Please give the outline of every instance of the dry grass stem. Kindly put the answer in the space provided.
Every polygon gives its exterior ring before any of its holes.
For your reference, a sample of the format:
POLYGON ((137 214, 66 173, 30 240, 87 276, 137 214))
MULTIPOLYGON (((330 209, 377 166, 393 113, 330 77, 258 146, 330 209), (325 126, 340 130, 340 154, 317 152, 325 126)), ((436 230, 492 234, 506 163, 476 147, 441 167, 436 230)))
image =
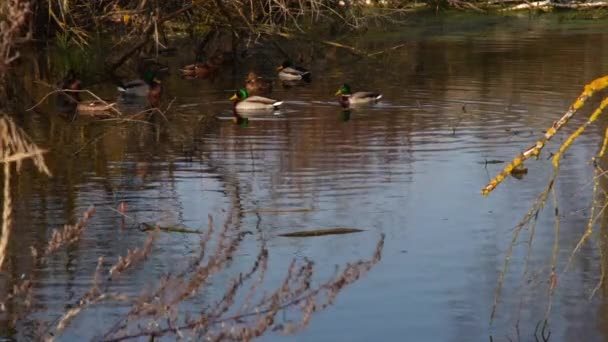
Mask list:
POLYGON ((2 230, 0 238, 0 271, 4 266, 10 237, 12 222, 12 203, 11 188, 12 166, 14 163, 17 174, 19 174, 23 160, 32 160, 37 170, 50 176, 50 171, 49 171, 42 156, 45 151, 41 150, 29 137, 25 132, 16 125, 12 119, 7 116, 2 116, 0 119, 0 160, 3 164, 3 199, 2 230))

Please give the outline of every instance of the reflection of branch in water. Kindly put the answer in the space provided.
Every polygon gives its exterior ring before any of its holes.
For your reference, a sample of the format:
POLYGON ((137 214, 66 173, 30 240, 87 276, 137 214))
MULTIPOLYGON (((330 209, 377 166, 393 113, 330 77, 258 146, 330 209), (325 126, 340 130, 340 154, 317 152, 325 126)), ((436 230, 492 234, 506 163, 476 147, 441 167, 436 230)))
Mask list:
MULTIPOLYGON (((120 341, 151 336, 180 335, 191 330, 194 336, 214 340, 248 340, 254 337, 258 337, 270 330, 278 330, 284 333, 294 333, 308 324, 313 314, 332 305, 339 292, 357 280, 380 260, 384 239, 383 235, 376 247, 372 258, 367 261, 361 261, 347 265, 331 279, 316 287, 311 286, 314 269, 312 261, 306 260, 300 265, 294 260, 291 264, 286 277, 278 288, 268 295, 263 295, 254 306, 249 304, 253 296, 251 291, 255 291, 262 280, 253 280, 245 297, 247 301, 240 308, 256 307, 254 311, 249 312, 241 310, 230 316, 224 316, 232 306, 235 296, 248 280, 255 274, 264 274, 267 267, 268 253, 263 246, 249 272, 239 275, 232 281, 222 299, 210 308, 210 312, 201 312, 199 317, 187 319, 185 323, 177 324, 177 318, 169 318, 165 326, 148 327, 138 326, 134 332, 127 332, 128 326, 134 326, 146 318, 162 317, 171 311, 171 303, 150 303, 136 304, 133 308, 139 308, 117 326, 113 327, 101 340, 106 341, 120 341), (282 322, 276 320, 277 313, 288 309, 299 310, 302 315, 298 321, 282 322)), ((182 285, 189 285, 169 276, 163 283, 172 285, 174 291, 178 292, 170 298, 180 298, 180 292, 185 290, 190 291, 190 286, 199 286, 202 278, 184 289, 182 285)), ((213 252, 207 265, 214 260, 215 256, 213 252)), ((207 277, 207 268, 202 266, 205 271, 201 276, 207 277)), ((201 273, 197 268, 194 276, 201 273)))

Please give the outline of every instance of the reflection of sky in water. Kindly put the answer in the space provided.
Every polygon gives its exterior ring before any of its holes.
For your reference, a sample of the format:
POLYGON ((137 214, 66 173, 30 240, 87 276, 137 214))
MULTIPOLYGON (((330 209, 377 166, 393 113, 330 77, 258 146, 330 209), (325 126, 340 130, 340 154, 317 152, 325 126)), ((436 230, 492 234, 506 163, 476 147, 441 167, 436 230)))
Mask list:
MULTIPOLYGON (((68 199, 45 204, 34 195, 29 203, 46 208, 46 217, 16 218, 25 227, 65 221, 62 216, 76 217, 90 202, 98 205, 98 212, 80 245, 51 263, 43 275, 39 301, 57 312, 84 291, 98 255, 115 255, 142 243, 146 236, 132 229, 120 230, 120 219, 113 210, 121 200, 128 203, 128 213, 143 221, 205 229, 211 213, 219 227, 231 204, 241 208, 237 227, 253 231, 258 221, 270 249, 271 261, 265 284, 273 288, 282 280, 291 257, 314 259, 320 281, 331 275, 335 265, 370 257, 381 232, 387 235, 383 259, 368 275, 342 293, 334 306, 314 317, 310 328, 295 337, 268 336, 268 340, 360 341, 389 340, 445 341, 484 340, 493 332, 498 339, 513 333, 520 298, 524 299, 521 314, 522 340, 528 340, 546 305, 546 277, 553 244, 552 205, 540 215, 536 231, 535 250, 524 286, 520 288, 526 242, 516 245, 496 324, 490 328, 488 324, 497 278, 514 228, 552 172, 548 152, 554 152, 565 135, 560 133, 537 161, 526 162, 529 171, 522 181, 509 178, 489 197, 483 198, 478 191, 505 164, 482 164, 487 160, 507 160, 534 142, 578 94, 584 82, 602 73, 601 50, 593 42, 600 36, 591 32, 566 40, 556 31, 537 31, 517 34, 473 36, 460 39, 419 39, 410 48, 372 60, 340 62, 330 53, 317 57, 312 67, 318 74, 310 85, 286 89, 276 85, 273 97, 286 101, 281 115, 253 118, 246 129, 223 119, 202 134, 190 120, 204 113, 227 113, 229 92, 237 83, 225 74, 213 82, 185 82, 173 76, 165 82, 169 98, 178 95, 171 123, 178 122, 154 138, 122 132, 104 140, 100 147, 125 144, 121 155, 102 148, 91 158, 81 156, 83 175, 71 184, 70 167, 54 160, 57 177, 50 181, 59 189, 69 188, 68 199), (378 106, 354 110, 346 121, 332 94, 346 80, 356 89, 380 90, 385 96, 378 106), (353 227, 367 230, 358 234, 300 239, 278 237, 282 232, 333 227, 353 227), (254 209, 295 211, 254 215, 254 209), (184 149, 192 154, 192 161, 184 160, 184 149)), ((561 275, 551 318, 553 334, 557 340, 598 336, 598 322, 603 322, 600 296, 590 303, 584 300, 598 279, 598 250, 592 244, 584 246, 569 273, 561 275)), ((562 212, 558 271, 562 267, 585 227, 590 194, 588 162, 598 146, 600 129, 595 126, 566 154, 556 190, 562 212)), ((175 268, 177 261, 198 246, 197 235, 161 234, 156 253, 143 270, 139 269, 117 286, 134 293, 162 273, 175 268)), ((246 270, 260 243, 254 238, 247 238, 232 267, 237 270, 246 270)), ((221 293, 229 275, 223 274, 209 286, 204 295, 221 293)), ((23 233, 23 245, 40 238, 31 228, 23 233)), ((80 322, 100 320, 94 311, 80 322)), ((577 117, 571 123, 581 124, 585 118, 577 117)), ((529 230, 523 231, 521 242, 527 239, 529 230)))

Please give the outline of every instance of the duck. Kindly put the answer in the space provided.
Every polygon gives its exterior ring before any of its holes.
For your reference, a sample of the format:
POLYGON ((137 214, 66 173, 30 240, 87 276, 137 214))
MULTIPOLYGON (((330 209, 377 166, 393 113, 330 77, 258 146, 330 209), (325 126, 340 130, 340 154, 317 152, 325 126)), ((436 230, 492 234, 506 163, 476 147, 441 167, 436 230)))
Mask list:
POLYGON ((365 91, 361 91, 353 93, 350 86, 347 84, 343 84, 337 91, 334 95, 340 95, 339 103, 345 108, 349 108, 353 105, 364 104, 376 103, 382 98, 382 94, 375 92, 365 91))
POLYGON ((133 80, 123 83, 119 86, 117 88, 119 92, 126 96, 144 97, 148 96, 151 89, 158 90, 156 89, 161 88, 161 81, 153 76, 155 75, 151 71, 147 71, 144 75, 143 79, 139 79, 133 80))
POLYGON ((181 74, 185 77, 196 78, 206 78, 210 76, 217 68, 211 66, 206 63, 193 63, 195 64, 186 65, 180 69, 181 74))
POLYGON ((218 50, 210 57, 207 63, 212 66, 219 67, 224 63, 224 54, 223 52, 218 50))
POLYGON ((254 95, 269 94, 272 90, 272 82, 265 80, 261 78, 254 72, 249 72, 245 80, 245 88, 249 94, 254 95))
POLYGON ((250 96, 246 89, 243 88, 236 91, 230 99, 235 101, 234 106, 235 111, 266 110, 275 110, 279 108, 283 101, 279 101, 272 99, 260 96, 250 96))
POLYGON ((111 116, 110 111, 115 110, 116 103, 111 103, 101 100, 91 100, 83 101, 80 97, 80 92, 82 89, 82 82, 80 81, 76 72, 70 69, 67 74, 62 83, 61 88, 63 90, 59 95, 57 104, 61 111, 67 112, 71 112, 75 111, 77 114, 94 116, 98 117, 102 116, 104 117, 111 116))
POLYGON ((309 82, 311 81, 311 75, 310 71, 306 69, 299 66, 295 66, 290 60, 285 60, 281 65, 277 67, 278 73, 278 77, 282 80, 303 80, 309 82))
POLYGON ((180 69, 181 74, 185 77, 196 78, 207 78, 213 73, 222 65, 224 60, 223 53, 216 53, 210 58, 205 62, 199 62, 191 64, 185 66, 180 69))
POLYGON ((160 100, 162 93, 163 88, 162 86, 162 82, 158 79, 154 78, 153 82, 150 86, 147 97, 148 102, 151 106, 156 107, 157 107, 160 102, 160 100))

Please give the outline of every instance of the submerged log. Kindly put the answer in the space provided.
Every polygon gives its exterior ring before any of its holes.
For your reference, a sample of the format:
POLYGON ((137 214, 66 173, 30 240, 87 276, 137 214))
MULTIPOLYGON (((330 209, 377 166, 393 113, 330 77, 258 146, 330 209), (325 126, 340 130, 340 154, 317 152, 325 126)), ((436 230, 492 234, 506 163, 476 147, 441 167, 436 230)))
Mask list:
POLYGON ((203 231, 197 230, 193 230, 185 228, 172 226, 158 226, 152 224, 146 223, 141 223, 140 228, 139 228, 142 232, 151 231, 155 230, 158 227, 159 230, 167 232, 187 233, 192 234, 202 234, 205 232, 203 231))
POLYGON ((329 228, 327 229, 321 229, 304 231, 300 231, 289 233, 279 234, 279 236, 288 237, 305 237, 320 236, 327 235, 346 234, 362 232, 365 230, 354 228, 329 228))

